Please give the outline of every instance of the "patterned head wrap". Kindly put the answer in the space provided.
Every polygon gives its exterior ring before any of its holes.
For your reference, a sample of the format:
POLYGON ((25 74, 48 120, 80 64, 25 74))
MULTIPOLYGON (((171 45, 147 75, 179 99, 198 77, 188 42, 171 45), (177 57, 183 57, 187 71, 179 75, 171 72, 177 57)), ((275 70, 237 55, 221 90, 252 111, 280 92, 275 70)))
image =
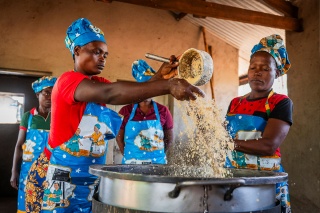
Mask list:
POLYGON ((49 87, 53 87, 57 79, 56 77, 50 76, 42 76, 44 77, 40 78, 32 83, 32 87, 35 93, 39 93, 40 92, 44 89, 49 87))
POLYGON ((138 82, 145 82, 149 80, 156 72, 153 68, 148 65, 146 61, 139 59, 141 60, 137 60, 132 63, 132 75, 136 80, 138 82))
POLYGON ((74 47, 77 46, 83 46, 91 42, 96 41, 101 41, 105 43, 106 43, 106 41, 104 37, 104 33, 98 28, 92 25, 90 21, 88 19, 84 18, 80 18, 72 23, 68 28, 66 34, 65 42, 66 46, 74 56, 74 47))
POLYGON ((254 46, 251 51, 251 58, 256 52, 260 51, 264 51, 267 52, 272 55, 272 56, 275 60, 277 65, 277 67, 280 71, 280 75, 285 75, 291 66, 285 46, 283 40, 280 35, 274 34, 267 37, 261 39, 259 43, 254 46))

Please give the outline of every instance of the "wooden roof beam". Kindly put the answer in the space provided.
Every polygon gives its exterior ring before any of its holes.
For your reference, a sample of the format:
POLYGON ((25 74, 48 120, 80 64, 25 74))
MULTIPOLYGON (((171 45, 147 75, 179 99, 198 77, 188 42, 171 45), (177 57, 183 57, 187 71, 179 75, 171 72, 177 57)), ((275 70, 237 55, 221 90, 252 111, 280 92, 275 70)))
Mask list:
MULTIPOLYGON (((194 0, 190 1, 182 0, 112 0, 115 1, 149 7, 171 11, 179 11, 183 13, 192 14, 198 16, 204 16, 221 19, 235 21, 252 24, 275 28, 284 29, 290 31, 295 31, 299 32, 303 31, 302 22, 300 19, 289 17, 278 16, 270 14, 254 11, 244 9, 240 8, 223 5, 211 2, 207 2, 202 0, 194 0)), ((110 0, 96 0, 99 1, 106 2, 110 2, 110 0)))
POLYGON ((296 18, 298 18, 298 7, 294 6, 291 2, 283 0, 261 0, 264 2, 268 5, 282 13, 286 16, 296 18))
POLYGON ((99 1, 107 3, 112 3, 113 0, 96 0, 99 1))
MULTIPOLYGON (((193 13, 193 17, 196 18, 201 18, 205 19, 207 17, 205 16, 201 16, 194 14, 193 13)), ((199 1, 204 1, 205 2, 207 0, 201 0, 199 1)))

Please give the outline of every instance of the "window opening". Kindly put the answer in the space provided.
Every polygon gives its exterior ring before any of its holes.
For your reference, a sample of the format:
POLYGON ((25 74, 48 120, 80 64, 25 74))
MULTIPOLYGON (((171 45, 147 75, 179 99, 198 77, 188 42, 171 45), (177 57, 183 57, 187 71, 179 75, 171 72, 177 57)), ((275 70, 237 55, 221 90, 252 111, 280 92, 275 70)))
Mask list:
POLYGON ((21 93, 14 93, 0 92, 0 124, 16 124, 20 123, 23 115, 25 102, 25 95, 21 93))

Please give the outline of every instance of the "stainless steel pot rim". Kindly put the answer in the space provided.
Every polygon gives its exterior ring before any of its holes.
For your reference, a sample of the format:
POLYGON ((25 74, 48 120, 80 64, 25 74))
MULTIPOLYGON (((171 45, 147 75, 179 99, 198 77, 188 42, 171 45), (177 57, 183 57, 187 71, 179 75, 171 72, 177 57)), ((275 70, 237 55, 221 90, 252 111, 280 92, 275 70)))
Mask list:
POLYGON ((169 176, 168 174, 173 168, 172 166, 166 165, 151 164, 147 165, 101 165, 97 164, 89 166, 89 173, 100 177, 114 179, 119 179, 137 181, 141 181, 155 183, 153 182, 168 183, 175 183, 187 181, 200 181, 202 182, 209 181, 209 182, 222 180, 224 182, 228 182, 228 179, 232 185, 236 181, 240 181, 244 183, 243 185, 250 185, 273 184, 283 182, 288 180, 288 174, 283 172, 261 171, 256 170, 240 169, 228 169, 233 175, 233 177, 228 178, 207 178, 185 177, 169 176))

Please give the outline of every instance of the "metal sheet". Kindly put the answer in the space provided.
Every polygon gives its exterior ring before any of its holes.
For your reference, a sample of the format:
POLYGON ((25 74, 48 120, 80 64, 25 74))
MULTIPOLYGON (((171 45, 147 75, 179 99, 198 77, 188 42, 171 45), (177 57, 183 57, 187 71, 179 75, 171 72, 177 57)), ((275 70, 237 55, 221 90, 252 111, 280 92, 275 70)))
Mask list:
MULTIPOLYGON (((192 14, 188 14, 185 19, 196 25, 205 27, 207 31, 222 40, 239 50, 239 57, 245 60, 249 61, 252 47, 259 42, 262 37, 268 36, 272 34, 279 34, 285 40, 285 30, 274 28, 244 23, 213 18, 208 17, 204 19, 202 18, 195 18, 192 14)), ((276 15, 283 16, 283 14, 267 6, 262 2, 255 0, 206 0, 209 2, 213 2, 219 4, 231 6, 240 8, 250 10, 276 15)), ((247 70, 239 70, 239 76, 246 74, 247 70)))

